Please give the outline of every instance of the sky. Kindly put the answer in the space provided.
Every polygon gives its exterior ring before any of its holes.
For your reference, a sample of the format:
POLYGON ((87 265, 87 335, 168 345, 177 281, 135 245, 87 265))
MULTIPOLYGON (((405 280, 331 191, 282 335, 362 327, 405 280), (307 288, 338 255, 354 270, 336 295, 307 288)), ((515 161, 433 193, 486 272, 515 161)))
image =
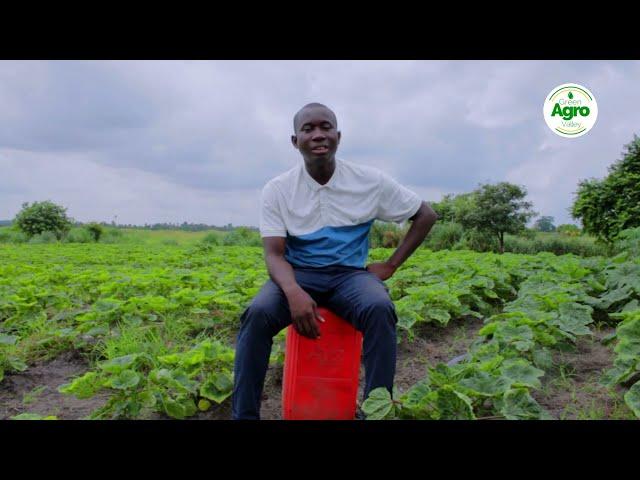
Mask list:
POLYGON ((554 217, 556 224, 575 223, 569 212, 579 180, 605 177, 609 166, 621 157, 625 147, 640 130, 640 61, 396 61, 128 61, 0 61, 0 221, 14 218, 24 202, 50 200, 67 208, 67 214, 78 221, 115 221, 120 224, 189 223, 259 225, 260 191, 267 181, 304 161, 291 144, 293 114, 306 103, 321 102, 335 111, 342 136, 337 158, 381 169, 428 201, 439 201, 444 195, 470 192, 482 183, 511 182, 525 187, 535 212, 554 217), (598 101, 598 118, 592 130, 580 138, 560 138, 548 128, 541 113, 546 95, 557 85, 574 82, 587 87, 598 101))

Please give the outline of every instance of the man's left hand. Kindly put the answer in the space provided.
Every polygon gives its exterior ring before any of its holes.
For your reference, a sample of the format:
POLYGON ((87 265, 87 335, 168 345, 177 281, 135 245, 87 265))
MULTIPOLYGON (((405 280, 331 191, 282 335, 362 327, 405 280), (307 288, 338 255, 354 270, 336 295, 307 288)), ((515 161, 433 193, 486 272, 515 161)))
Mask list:
POLYGON ((387 262, 380 262, 376 263, 369 264, 366 268, 366 270, 372 273, 377 276, 383 281, 388 279, 395 273, 396 269, 394 266, 387 262))

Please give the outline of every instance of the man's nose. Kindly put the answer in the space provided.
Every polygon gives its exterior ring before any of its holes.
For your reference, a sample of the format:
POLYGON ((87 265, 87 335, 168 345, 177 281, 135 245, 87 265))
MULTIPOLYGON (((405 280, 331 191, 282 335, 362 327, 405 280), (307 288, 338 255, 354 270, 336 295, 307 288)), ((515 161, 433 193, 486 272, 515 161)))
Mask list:
POLYGON ((327 137, 326 136, 323 131, 315 131, 312 137, 312 140, 316 141, 317 140, 323 140, 327 137))

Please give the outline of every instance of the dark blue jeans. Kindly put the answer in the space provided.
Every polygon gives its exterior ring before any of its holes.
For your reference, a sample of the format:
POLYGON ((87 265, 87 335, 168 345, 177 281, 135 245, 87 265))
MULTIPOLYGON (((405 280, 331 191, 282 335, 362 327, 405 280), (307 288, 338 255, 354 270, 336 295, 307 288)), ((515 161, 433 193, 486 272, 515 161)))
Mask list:
MULTIPOLYGON (((377 387, 385 387, 391 392, 395 373, 396 355, 396 330, 397 316, 386 286, 378 277, 362 268, 334 266, 319 268, 304 268, 294 267, 296 282, 321 306, 327 308, 349 322, 363 334, 363 359, 365 370, 365 383, 364 396, 377 387)), ((274 336, 280 331, 292 323, 288 302, 281 288, 270 279, 265 284, 241 317, 241 325, 237 340, 234 371, 234 387, 232 399, 232 419, 260 419, 260 402, 274 336)))

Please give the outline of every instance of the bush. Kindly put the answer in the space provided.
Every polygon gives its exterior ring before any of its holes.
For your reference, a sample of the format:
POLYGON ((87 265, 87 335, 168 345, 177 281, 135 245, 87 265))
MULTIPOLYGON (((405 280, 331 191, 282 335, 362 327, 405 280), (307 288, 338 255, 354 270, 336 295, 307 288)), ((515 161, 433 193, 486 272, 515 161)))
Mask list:
POLYGON ((124 236, 122 231, 113 227, 112 229, 106 229, 105 233, 101 236, 101 243, 109 244, 126 243, 124 240, 124 236))
POLYGON ((422 245, 433 250, 454 249, 454 246, 463 239, 464 234, 464 230, 461 224, 454 222, 435 223, 422 245))
POLYGON ((93 241, 93 239, 91 235, 86 229, 82 228, 73 228, 63 239, 65 243, 89 243, 93 241))
POLYGON ((222 243, 226 246, 262 246, 262 241, 259 232, 250 229, 245 227, 238 227, 225 235, 222 243))
POLYGON ((607 256, 612 253, 612 249, 605 244, 590 237, 569 237, 558 234, 539 235, 534 239, 529 239, 519 236, 515 236, 509 235, 505 237, 505 251, 513 253, 534 254, 541 252, 550 252, 557 255, 572 254, 583 257, 598 256, 607 256))
POLYGON ((31 205, 24 203, 21 210, 15 217, 14 224, 29 237, 40 234, 47 231, 51 232, 59 240, 71 229, 72 223, 66 214, 66 209, 49 201, 35 202, 31 205))
POLYGON ((455 250, 464 249, 473 250, 481 252, 487 252, 491 251, 495 252, 499 252, 499 243, 496 237, 488 232, 479 230, 474 228, 475 229, 466 230, 464 236, 454 247, 455 250))
POLYGON ((29 239, 28 243, 33 244, 43 244, 56 243, 58 240, 56 233, 57 232, 45 231, 41 233, 34 235, 29 239))
POLYGON ((95 242, 98 242, 100 238, 104 233, 104 229, 102 225, 98 223, 94 222, 92 222, 85 225, 86 230, 87 230, 95 242))
POLYGON ((628 251, 631 255, 636 258, 640 256, 640 227, 635 228, 623 230, 619 235, 615 243, 614 247, 617 252, 628 251))
POLYGON ((369 248, 393 248, 397 247, 409 228, 407 227, 401 227, 397 224, 388 222, 374 221, 369 233, 369 248))
POLYGON ((575 237, 580 236, 581 232, 579 228, 575 225, 571 224, 562 224, 557 227, 556 231, 560 234, 572 237, 575 237))
POLYGON ((22 232, 13 227, 11 228, 0 229, 0 243, 10 243, 15 244, 20 243, 24 243, 28 241, 28 236, 22 232))
POLYGON ((210 232, 202 238, 201 243, 209 245, 217 246, 221 245, 221 243, 220 236, 212 232, 210 232))

